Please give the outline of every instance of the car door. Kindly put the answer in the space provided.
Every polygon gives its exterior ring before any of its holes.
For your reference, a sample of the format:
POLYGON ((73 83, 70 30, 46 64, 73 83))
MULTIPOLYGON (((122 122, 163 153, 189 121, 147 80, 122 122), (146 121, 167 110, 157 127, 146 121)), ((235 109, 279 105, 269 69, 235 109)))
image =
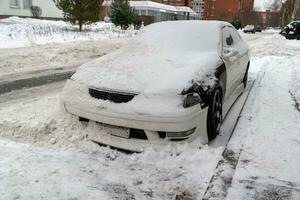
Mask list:
POLYGON ((225 63, 227 74, 227 83, 225 101, 233 92, 237 86, 237 84, 239 77, 240 70, 239 69, 239 52, 237 48, 236 47, 236 41, 234 41, 234 37, 232 34, 231 27, 227 26, 226 26, 222 28, 222 58, 224 63, 225 63))
POLYGON ((230 33, 232 36, 234 41, 233 46, 234 49, 238 50, 238 60, 237 64, 238 64, 236 72, 238 77, 237 78, 236 87, 240 84, 241 84, 248 65, 249 59, 249 53, 247 44, 243 41, 241 37, 236 30, 232 27, 230 27, 230 33))

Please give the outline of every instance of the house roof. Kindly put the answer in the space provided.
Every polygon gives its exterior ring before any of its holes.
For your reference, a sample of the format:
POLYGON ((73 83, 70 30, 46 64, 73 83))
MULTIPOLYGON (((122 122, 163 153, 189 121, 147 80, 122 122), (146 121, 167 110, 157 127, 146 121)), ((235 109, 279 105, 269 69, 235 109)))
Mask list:
MULTIPOLYGON (((180 13, 188 13, 192 16, 196 16, 197 14, 195 11, 188 7, 184 6, 177 6, 177 7, 169 5, 159 3, 151 1, 130 1, 130 4, 133 8, 138 9, 153 10, 163 12, 169 12, 177 14, 180 13)), ((103 2, 103 6, 110 6, 112 2, 111 0, 106 0, 103 2)))

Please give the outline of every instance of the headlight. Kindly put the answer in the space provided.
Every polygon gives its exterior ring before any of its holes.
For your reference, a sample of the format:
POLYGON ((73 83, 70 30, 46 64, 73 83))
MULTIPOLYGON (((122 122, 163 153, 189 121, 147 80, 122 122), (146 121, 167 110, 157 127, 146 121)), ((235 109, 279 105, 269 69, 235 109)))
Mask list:
POLYGON ((196 93, 190 93, 186 95, 184 99, 183 106, 185 108, 191 107, 202 102, 200 96, 196 93))
POLYGON ((167 137, 172 138, 186 138, 192 134, 193 134, 196 128, 194 128, 192 129, 187 131, 179 132, 169 132, 165 133, 167 134, 167 137))

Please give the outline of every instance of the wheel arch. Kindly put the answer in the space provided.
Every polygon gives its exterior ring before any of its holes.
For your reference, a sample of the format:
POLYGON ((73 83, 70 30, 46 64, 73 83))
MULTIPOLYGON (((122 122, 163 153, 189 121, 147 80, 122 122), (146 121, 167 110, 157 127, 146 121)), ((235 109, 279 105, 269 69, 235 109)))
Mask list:
POLYGON ((217 82, 215 87, 219 87, 221 90, 223 97, 224 98, 226 94, 227 86, 227 72, 226 68, 225 63, 223 63, 218 67, 217 68, 215 73, 216 79, 217 77, 217 82))

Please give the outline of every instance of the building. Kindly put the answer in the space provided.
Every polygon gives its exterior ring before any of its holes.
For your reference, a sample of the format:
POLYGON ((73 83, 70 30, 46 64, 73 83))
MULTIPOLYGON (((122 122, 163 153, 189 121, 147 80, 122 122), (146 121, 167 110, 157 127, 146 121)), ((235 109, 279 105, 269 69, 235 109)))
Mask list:
POLYGON ((205 0, 204 11, 204 19, 207 20, 215 20, 232 21, 235 17, 239 15, 239 13, 241 5, 241 0, 225 0, 227 1, 221 0, 205 0))
POLYGON ((203 19, 204 17, 203 13, 204 15, 205 4, 204 0, 193 0, 192 3, 192 9, 196 12, 198 16, 197 15, 197 19, 203 19))
POLYGON ((41 8, 42 12, 41 17, 44 18, 62 18, 63 16, 62 12, 56 7, 53 1, 54 0, 0 0, 0 18, 12 16, 31 17, 33 16, 31 10, 31 6, 37 6, 41 8))
POLYGON ((227 1, 221 0, 205 0, 204 3, 204 11, 203 18, 207 20, 215 20, 232 21, 235 17, 240 17, 242 24, 247 24, 250 20, 251 13, 253 10, 254 4, 254 0, 225 0, 227 1))
POLYGON ((265 28, 268 27, 279 27, 280 25, 281 12, 277 11, 272 11, 268 10, 266 11, 253 11, 251 18, 250 24, 260 25, 260 26, 265 28))
POLYGON ((254 6, 254 0, 241 0, 241 5, 240 3, 241 8, 240 11, 241 20, 243 25, 254 24, 252 23, 251 22, 251 18, 254 6))
MULTIPOLYGON (((130 1, 130 6, 133 7, 136 13, 144 23, 146 25, 156 22, 164 21, 177 20, 192 20, 196 19, 197 15, 198 14, 189 7, 185 6, 178 6, 168 5, 152 1, 130 1)), ((102 5, 103 5, 102 13, 101 11, 100 13, 101 17, 99 18, 102 20, 107 16, 109 15, 109 8, 111 4, 111 1, 104 1, 102 5)))
POLYGON ((191 9, 192 5, 192 0, 152 0, 155 2, 167 5, 176 6, 183 6, 190 7, 191 9))

